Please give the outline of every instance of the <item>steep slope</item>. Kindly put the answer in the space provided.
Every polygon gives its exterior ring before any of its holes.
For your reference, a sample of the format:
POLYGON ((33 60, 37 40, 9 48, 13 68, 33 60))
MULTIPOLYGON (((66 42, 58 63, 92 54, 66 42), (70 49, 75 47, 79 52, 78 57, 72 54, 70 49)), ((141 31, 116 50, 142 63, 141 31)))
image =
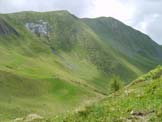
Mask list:
POLYGON ((113 18, 109 17, 99 17, 101 18, 91 19, 82 19, 83 23, 84 22, 96 32, 102 40, 108 44, 110 44, 112 47, 126 56, 127 56, 128 60, 130 61, 141 69, 142 69, 145 71, 146 71, 150 68, 154 68, 151 66, 154 66, 161 62, 162 56, 160 45, 159 45, 152 40, 151 38, 144 34, 132 28, 113 18))
POLYGON ((139 67, 135 64, 136 60, 132 59, 130 61, 126 54, 125 54, 111 46, 111 44, 107 43, 91 28, 78 18, 65 11, 57 11, 55 12, 47 12, 43 13, 35 12, 24 12, 12 14, 4 14, 0 15, 1 20, 0 23, 0 53, 1 57, 0 62, 0 81, 1 87, 0 92, 0 121, 10 120, 27 115, 31 113, 36 113, 43 116, 52 116, 61 112, 74 109, 77 106, 82 106, 95 100, 99 100, 105 95, 109 94, 109 82, 112 76, 117 75, 127 82, 144 73, 144 71, 158 64, 158 61, 155 62, 144 57, 143 64, 149 65, 146 67, 139 67))
MULTIPOLYGON (((10 16, 8 17, 19 22, 17 24, 22 21, 22 24, 28 26, 28 31, 33 23, 34 26, 41 25, 41 20, 43 24, 44 23, 47 23, 47 34, 42 37, 41 35, 44 33, 40 34, 40 35, 43 42, 47 44, 52 51, 53 53, 56 54, 63 55, 59 53, 61 52, 65 52, 69 54, 72 54, 74 58, 76 58, 80 60, 85 60, 94 65, 100 70, 101 74, 105 74, 107 77, 113 74, 120 75, 124 80, 129 81, 129 79, 132 79, 143 73, 142 72, 141 69, 136 68, 132 62, 127 61, 127 57, 126 59, 124 55, 119 52, 114 50, 109 44, 105 44, 96 33, 77 18, 74 16, 65 11, 64 11, 59 12, 38 13, 30 12, 26 12, 19 14, 8 15, 10 16), (129 75, 129 77, 127 77, 127 72, 129 75), (122 72, 124 71, 125 73, 122 72)), ((151 62, 147 63, 150 67, 154 65, 149 63, 151 62)), ((70 63, 73 65, 74 61, 70 63)), ((35 30, 31 30, 31 31, 35 31, 36 29, 35 30)), ((98 79, 98 77, 95 78, 98 79)), ((65 56, 60 56, 63 57, 65 56)))
POLYGON ((153 70, 151 71, 147 74, 139 78, 123 89, 111 95, 107 98, 96 104, 95 105, 86 107, 84 110, 81 110, 76 113, 71 114, 63 117, 57 117, 56 119, 50 120, 48 121, 63 122, 63 121, 70 122, 110 122, 114 121, 127 122, 133 121, 134 122, 158 122, 162 121, 162 98, 161 100, 162 94, 162 90, 161 92, 162 86, 162 67, 160 66, 153 70))
MULTIPOLYGON (((47 37, 39 37, 28 30, 24 21, 19 19, 17 15, 0 15, 7 24, 5 26, 2 22, 4 32, 12 32, 7 34, 3 33, 0 37, 0 53, 1 57, 0 62, 0 81, 1 87, 0 92, 0 121, 8 120, 23 116, 32 113, 37 113, 46 116, 50 116, 73 109, 77 106, 83 105, 87 102, 102 96, 102 95, 93 91, 97 91, 94 86, 86 85, 84 79, 82 79, 72 72, 71 68, 75 66, 75 60, 80 67, 76 67, 77 70, 83 69, 88 74, 84 76, 88 79, 93 78, 98 72, 95 66, 85 61, 83 63, 69 55, 62 52, 62 54, 64 57, 58 54, 51 46, 53 44, 48 44, 47 37), (13 28, 18 34, 18 35, 13 32, 13 28), (70 56, 72 59, 67 60, 70 56), (70 64, 74 61, 73 65, 70 64), (92 71, 87 70, 91 69, 92 71), (71 61, 70 63, 67 61, 71 61)), ((66 16, 66 13, 59 12, 56 14, 64 14, 61 16, 66 16)), ((37 13, 34 13, 33 16, 29 14, 29 17, 32 18, 37 13)))
MULTIPOLYGON (((40 13, 32 12, 26 12, 7 15, 1 15, 5 20, 13 26, 19 35, 19 37, 8 36, 1 39, 2 47, 4 48, 8 47, 12 50, 16 50, 15 52, 28 58, 28 57, 40 60, 40 58, 45 61, 48 60, 56 60, 63 67, 60 71, 65 72, 65 68, 68 72, 66 77, 61 75, 64 74, 55 70, 50 73, 50 69, 46 68, 47 71, 38 70, 33 72, 36 68, 32 67, 32 70, 28 65, 28 64, 24 67, 19 66, 19 70, 12 68, 17 72, 22 73, 28 76, 34 75, 43 77, 42 73, 43 74, 52 74, 57 75, 63 79, 67 80, 68 79, 77 82, 79 77, 80 82, 85 82, 94 87, 98 87, 98 89, 106 90, 105 84, 107 84, 107 78, 113 74, 120 75, 124 80, 128 81, 138 76, 138 75, 143 74, 141 70, 137 68, 123 57, 120 53, 114 51, 109 45, 105 45, 92 30, 77 18, 65 11, 61 11, 57 12, 40 13)), ((55 64, 48 64, 51 68, 52 71, 54 68, 52 70, 52 65, 57 65, 53 62, 55 64)), ((38 64, 36 60, 32 60, 34 64, 34 62, 38 64)), ((7 66, 10 67, 4 59, 7 66)), ((39 62, 43 64, 43 62, 39 61, 39 62)), ((47 67, 45 63, 45 67, 47 67)))

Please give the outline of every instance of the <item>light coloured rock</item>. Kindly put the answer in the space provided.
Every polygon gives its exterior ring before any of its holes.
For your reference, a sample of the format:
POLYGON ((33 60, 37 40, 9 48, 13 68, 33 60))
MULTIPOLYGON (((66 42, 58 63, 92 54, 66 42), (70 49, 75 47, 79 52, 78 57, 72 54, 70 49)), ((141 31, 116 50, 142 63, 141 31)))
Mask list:
POLYGON ((13 122, 41 122, 44 118, 41 116, 37 114, 30 114, 25 117, 20 118, 16 118, 13 122))
POLYGON ((32 122, 38 120, 36 121, 40 120, 43 120, 43 117, 37 114, 30 114, 25 118, 24 122, 32 122))
POLYGON ((25 119, 23 118, 17 118, 13 121, 16 122, 21 122, 25 119))
POLYGON ((48 36, 48 34, 50 30, 48 23, 43 21, 44 20, 40 20, 37 22, 30 22, 25 24, 27 25, 25 25, 27 29, 31 31, 33 33, 39 36, 48 36))

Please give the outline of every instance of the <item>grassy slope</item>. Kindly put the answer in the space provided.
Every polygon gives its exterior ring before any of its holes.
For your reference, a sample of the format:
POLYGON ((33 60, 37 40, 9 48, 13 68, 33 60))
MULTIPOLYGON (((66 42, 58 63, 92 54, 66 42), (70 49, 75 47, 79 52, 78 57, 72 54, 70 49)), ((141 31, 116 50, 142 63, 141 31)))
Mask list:
POLYGON ((0 121, 24 116, 31 113, 37 113, 43 116, 49 116, 72 109, 81 104, 84 105, 86 102, 94 99, 98 99, 102 96, 98 93, 107 93, 109 80, 112 74, 120 75, 124 80, 128 81, 135 78, 143 73, 143 72, 130 62, 120 53, 107 44, 105 44, 95 32, 77 18, 65 11, 60 11, 58 12, 49 12, 45 13, 27 12, 5 15, 0 15, 0 19, 4 20, 10 25, 3 27, 8 30, 12 27, 12 31, 8 31, 7 35, 2 34, 0 37, 0 53, 1 57, 0 62, 0 82, 1 86, 0 93, 1 100, 0 101, 0 121), (30 32, 25 27, 26 22, 35 22, 40 20, 43 20, 49 23, 51 30, 49 39, 42 37, 38 37, 30 32), (55 49, 54 53, 52 49, 55 49))
POLYGON ((128 26, 113 18, 109 17, 99 17, 101 18, 89 19, 83 19, 81 20, 85 23, 97 33, 99 36, 105 43, 110 45, 115 49, 123 54, 127 60, 136 66, 140 69, 147 72, 149 70, 153 68, 159 63, 160 63, 162 58, 161 49, 160 45, 159 45, 152 40, 151 38, 144 34, 128 26))
POLYGON ((52 120, 50 121, 60 122, 64 121, 69 122, 112 122, 123 122, 130 121, 137 122, 141 121, 141 122, 145 121, 150 122, 158 122, 162 121, 162 98, 161 100, 162 94, 162 90, 161 92, 162 86, 162 67, 160 66, 153 70, 151 71, 145 75, 136 80, 126 87, 115 93, 111 95, 107 98, 96 104, 92 106, 88 106, 83 110, 81 110, 76 113, 67 115, 67 116, 62 117, 62 116, 52 120))
POLYGON ((1 115, 0 116, 0 120, 13 119, 32 113, 37 113, 44 116, 51 116, 56 114, 57 113, 66 111, 71 109, 79 105, 79 103, 83 102, 83 98, 89 100, 88 97, 92 97, 93 94, 87 91, 86 89, 82 88, 70 83, 66 83, 66 82, 59 79, 50 79, 40 80, 32 79, 20 76, 6 72, 1 71, 0 74, 1 79, 0 80, 1 85, 0 94, 1 101, 0 102, 0 111, 1 115))
MULTIPOLYGON (((16 28, 16 30, 19 34, 19 36, 11 35, 2 35, 0 38, 0 51, 1 55, 0 66, 0 78, 1 90, 0 98, 1 96, 0 105, 0 121, 8 119, 12 119, 26 115, 30 113, 38 113, 41 115, 49 116, 72 109, 97 96, 101 96, 94 93, 94 88, 88 87, 88 85, 84 86, 85 81, 73 73, 69 68, 69 62, 64 61, 57 56, 53 54, 48 45, 44 44, 41 40, 34 35, 27 31, 25 27, 21 23, 17 24, 14 19, 10 19, 5 15, 0 15, 14 28, 16 28), (79 83, 82 82, 82 84, 79 83)), ((87 62, 83 62, 83 63, 76 59, 72 58, 70 63, 74 64, 75 61, 80 62, 80 66, 84 66, 84 70, 89 76, 84 75, 87 79, 91 79, 95 75, 98 73, 93 65, 87 62), (88 68, 93 70, 90 75, 88 68)), ((67 53, 64 57, 70 57, 67 53)), ((80 69, 78 67, 77 71, 78 73, 80 69)))
POLYGON ((27 76, 47 78, 55 75, 61 77, 61 79, 69 80, 81 82, 89 81, 88 84, 94 87, 98 87, 98 89, 102 90, 106 83, 107 79, 111 74, 115 73, 122 76, 122 78, 126 80, 134 78, 143 73, 123 58, 110 47, 105 45, 89 27, 73 16, 68 13, 69 12, 61 11, 59 12, 39 13, 31 12, 27 12, 15 14, 7 15, 1 15, 1 17, 9 23, 12 27, 16 29, 20 36, 18 37, 13 36, 7 37, 5 36, 1 38, 1 42, 2 52, 5 52, 4 57, 2 61, 2 67, 10 71, 12 66, 12 72, 17 72, 27 76), (45 38, 39 38, 27 31, 24 25, 28 22, 33 22, 43 20, 48 22, 51 26, 50 41, 45 38), (57 54, 52 54, 51 48, 55 49, 57 54), (16 56, 18 59, 13 60, 12 57, 16 56), (125 76, 129 73, 129 78, 125 76), (16 68, 18 64, 19 68, 16 68))

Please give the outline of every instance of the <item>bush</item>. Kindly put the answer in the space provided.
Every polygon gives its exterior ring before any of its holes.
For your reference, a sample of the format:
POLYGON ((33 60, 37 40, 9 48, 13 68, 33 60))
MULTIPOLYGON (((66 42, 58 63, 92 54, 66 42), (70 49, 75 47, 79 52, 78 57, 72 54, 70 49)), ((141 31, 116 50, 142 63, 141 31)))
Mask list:
POLYGON ((111 92, 115 92, 122 88, 124 85, 123 79, 122 81, 121 78, 118 76, 114 75, 111 80, 110 83, 110 90, 111 92))

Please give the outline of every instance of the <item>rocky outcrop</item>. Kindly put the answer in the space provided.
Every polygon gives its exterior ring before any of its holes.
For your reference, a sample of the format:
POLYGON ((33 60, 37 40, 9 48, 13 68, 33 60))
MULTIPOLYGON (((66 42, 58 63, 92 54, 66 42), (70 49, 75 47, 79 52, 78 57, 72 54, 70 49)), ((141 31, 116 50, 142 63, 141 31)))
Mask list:
POLYGON ((38 36, 48 36, 50 31, 50 28, 48 22, 42 21, 44 20, 40 20, 37 22, 29 22, 25 24, 27 25, 25 25, 28 30, 30 30, 30 31, 38 36))

